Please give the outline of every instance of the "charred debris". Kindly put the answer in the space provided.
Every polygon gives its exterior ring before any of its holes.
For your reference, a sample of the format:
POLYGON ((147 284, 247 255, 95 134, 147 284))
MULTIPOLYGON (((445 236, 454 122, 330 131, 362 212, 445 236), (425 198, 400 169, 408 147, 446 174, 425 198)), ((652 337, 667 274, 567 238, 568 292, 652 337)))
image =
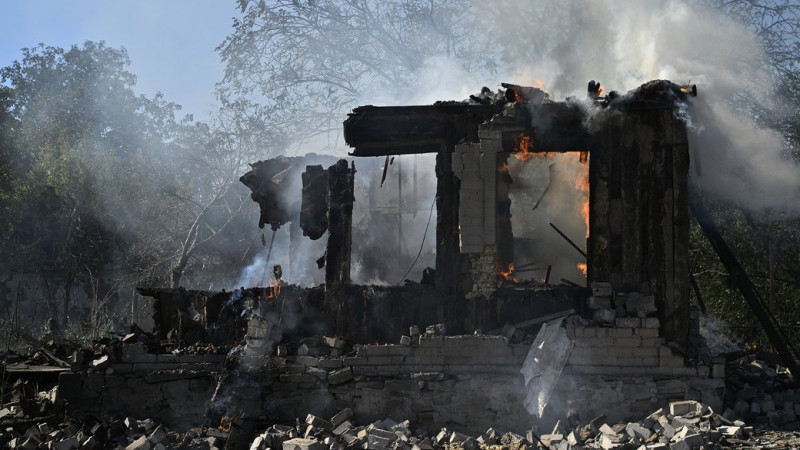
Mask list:
MULTIPOLYGON (((4 392, 5 417, 15 421, 2 438, 23 446, 57 441, 53 426, 62 431, 57 438, 85 445, 99 429, 94 448, 208 447, 363 448, 591 447, 608 448, 633 445, 701 445, 752 441, 753 430, 736 421, 793 422, 800 406, 790 373, 754 360, 711 352, 699 333, 699 313, 689 305, 688 255, 689 199, 689 146, 683 113, 698 89, 657 79, 621 96, 590 81, 585 99, 552 100, 539 88, 505 84, 498 93, 485 88, 467 101, 418 106, 358 107, 344 121, 344 139, 352 149, 348 160, 314 154, 257 161, 241 179, 260 208, 259 225, 266 257, 260 284, 227 291, 139 288, 140 293, 153 298, 153 333, 140 330, 68 355, 38 353, 44 361, 18 367, 10 397, 4 392), (421 223, 426 218, 403 209, 405 197, 431 204, 430 267, 418 267, 419 278, 411 281, 395 250, 404 248, 404 213, 421 223), (408 155, 428 155, 434 176, 423 181, 398 176, 393 193, 395 209, 375 207, 374 194, 392 181, 389 167, 408 155), (288 229, 288 252, 273 256, 276 232, 288 229), (30 385, 50 369, 48 383, 58 383, 51 396, 30 385), (354 271, 371 271, 369 275, 392 283, 355 282, 354 271), (755 384, 751 374, 764 370, 781 383, 755 384), (377 216, 386 220, 388 232, 370 240, 377 216), (782 404, 754 400, 765 392, 788 399, 782 404), (38 400, 43 427, 28 419, 38 400), (156 429, 154 422, 185 431, 174 433, 156 429), (726 368, 737 377, 726 386, 726 368)), ((771 331, 787 367, 791 350, 771 331)))

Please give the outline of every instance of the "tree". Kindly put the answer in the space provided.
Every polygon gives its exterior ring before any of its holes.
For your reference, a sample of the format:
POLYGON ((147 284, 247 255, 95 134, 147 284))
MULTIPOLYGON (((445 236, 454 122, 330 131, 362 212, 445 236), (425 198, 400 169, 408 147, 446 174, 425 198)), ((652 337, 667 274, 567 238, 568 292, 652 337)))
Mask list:
MULTIPOLYGON (((458 23, 459 11, 466 6, 464 1, 346 0, 299 1, 281 0, 238 0, 243 17, 235 22, 233 32, 217 49, 226 67, 224 78, 218 85, 218 94, 227 120, 241 130, 257 134, 259 129, 269 130, 295 142, 316 138, 329 151, 340 144, 341 122, 349 110, 365 99, 382 98, 394 103, 409 96, 424 62, 430 57, 443 56, 469 63, 476 50, 464 36, 470 28, 458 23)), ((285 150, 273 145, 273 153, 285 150)))
MULTIPOLYGON (((124 49, 111 49, 103 43, 88 42, 67 50, 42 45, 24 50, 22 59, 0 70, 3 85, 0 94, 0 203, 4 212, 1 223, 2 273, 37 273, 52 315, 65 320, 80 311, 72 303, 74 287, 82 283, 95 301, 92 321, 97 324, 98 308, 117 308, 118 292, 137 284, 169 284, 177 286, 186 270, 193 267, 202 279, 231 260, 212 246, 244 211, 243 189, 235 179, 244 164, 242 153, 227 137, 228 133, 191 119, 175 120, 180 107, 158 95, 148 98, 134 94, 135 76, 126 69, 131 64, 124 49)), ((232 245, 227 252, 239 255, 240 249, 232 245)))

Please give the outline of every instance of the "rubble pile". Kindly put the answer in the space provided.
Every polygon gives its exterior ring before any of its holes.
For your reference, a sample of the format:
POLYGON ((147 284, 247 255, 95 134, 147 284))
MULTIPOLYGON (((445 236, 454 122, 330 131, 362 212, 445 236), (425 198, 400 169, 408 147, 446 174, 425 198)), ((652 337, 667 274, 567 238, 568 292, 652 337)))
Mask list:
POLYGON ((758 445, 759 441, 753 438, 754 429, 739 421, 730 421, 699 402, 689 400, 670 403, 667 411, 659 409, 638 422, 607 424, 603 415, 589 422, 564 429, 559 422, 549 434, 539 434, 534 430, 528 431, 525 436, 511 432, 504 432, 491 428, 479 436, 470 436, 444 427, 435 433, 414 433, 408 420, 397 422, 389 418, 363 426, 356 426, 352 423, 353 411, 347 408, 327 420, 310 414, 303 423, 298 422, 296 426, 272 425, 252 442, 250 449, 317 450, 348 448, 427 450, 444 449, 451 450, 549 448, 553 449, 602 448, 693 449, 710 446, 743 445, 758 445))
POLYGON ((772 366, 761 360, 757 359, 757 355, 750 354, 729 362, 726 367, 726 396, 725 401, 726 409, 723 415, 729 419, 738 419, 745 420, 758 426, 782 427, 795 422, 800 414, 800 389, 796 389, 794 378, 788 370, 778 365, 772 366))
POLYGON ((106 418, 95 421, 81 422, 69 419, 60 422, 53 420, 25 420, 17 414, 10 413, 8 407, 0 410, 0 425, 4 426, 0 433, 0 447, 14 449, 32 449, 45 448, 59 450, 79 449, 94 450, 106 449, 153 450, 177 448, 192 449, 204 449, 223 448, 228 435, 227 432, 214 428, 192 428, 183 433, 176 433, 150 419, 138 420, 132 417, 120 419, 106 418))

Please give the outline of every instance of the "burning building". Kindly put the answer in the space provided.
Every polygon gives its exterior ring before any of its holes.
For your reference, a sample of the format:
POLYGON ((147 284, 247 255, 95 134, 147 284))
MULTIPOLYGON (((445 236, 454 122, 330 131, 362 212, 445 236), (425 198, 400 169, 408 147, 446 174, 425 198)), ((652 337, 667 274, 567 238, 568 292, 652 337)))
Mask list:
MULTIPOLYGON (((269 285, 218 292, 141 288, 141 292, 155 298, 155 332, 161 339, 178 336, 185 342, 241 343, 223 362, 227 367, 212 397, 206 388, 196 398, 214 421, 226 416, 249 437, 262 417, 289 421, 308 412, 324 416, 348 407, 364 422, 394 414, 420 425, 479 431, 496 423, 520 431, 562 415, 608 414, 617 418, 652 411, 672 399, 693 398, 715 406, 721 403, 724 376, 722 362, 702 357, 696 319, 689 308, 687 180, 690 155, 683 109, 697 89, 654 80, 627 94, 603 93, 598 83, 589 83, 589 98, 554 101, 539 88, 508 85, 500 92, 485 91, 464 102, 444 102, 423 106, 358 107, 344 121, 344 138, 353 151, 349 160, 321 156, 281 157, 252 164, 252 170, 242 177, 261 209, 259 227, 271 227, 270 253, 276 230, 288 225, 290 256, 312 240, 319 255, 311 269, 301 260, 281 261, 269 285), (376 266, 392 258, 392 250, 403 247, 403 199, 418 186, 397 181, 395 236, 374 245, 371 257, 359 249, 359 230, 353 224, 361 194, 360 174, 384 181, 392 159, 427 154, 435 166, 435 253, 420 280, 400 285, 355 284, 351 272, 354 264, 376 266), (305 288, 285 282, 308 271, 319 270, 316 284, 305 288)), ((89 399, 70 389, 75 410, 91 410, 98 401, 114 404, 113 396, 100 393, 89 399)), ((105 377, 124 376, 146 370, 136 353, 105 377)), ((179 395, 153 381, 128 383, 129 388, 161 395, 179 395)), ((68 386, 84 386, 91 378, 77 373, 63 377, 68 386)), ((376 209, 361 214, 378 223, 375 217, 395 217, 376 209)), ((135 406, 152 417, 158 404, 135 406)), ((179 411, 161 411, 161 416, 178 420, 179 411)))

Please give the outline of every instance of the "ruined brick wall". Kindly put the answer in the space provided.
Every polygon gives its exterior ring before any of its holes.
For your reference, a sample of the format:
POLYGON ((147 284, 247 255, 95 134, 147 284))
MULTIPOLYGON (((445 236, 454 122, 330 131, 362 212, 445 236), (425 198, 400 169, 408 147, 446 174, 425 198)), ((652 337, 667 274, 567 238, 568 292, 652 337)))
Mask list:
POLYGON ((587 420, 604 413, 612 420, 636 417, 662 407, 670 400, 693 398, 715 407, 721 406, 723 380, 718 370, 712 379, 709 366, 685 367, 682 356, 675 355, 658 336, 657 321, 632 322, 612 328, 593 326, 568 325, 567 334, 575 340, 575 347, 557 384, 543 419, 532 417, 522 405, 527 392, 520 371, 531 344, 512 344, 500 336, 422 336, 412 345, 371 345, 360 348, 355 356, 334 358, 318 356, 259 357, 245 363, 252 367, 272 367, 250 372, 248 385, 261 395, 248 395, 240 405, 248 416, 265 416, 288 423, 309 413, 326 417, 345 407, 353 408, 356 422, 365 423, 389 417, 395 420, 410 419, 415 426, 435 430, 442 426, 465 432, 478 433, 491 426, 522 432, 537 424, 544 428, 573 412, 587 420))
POLYGON ((124 352, 122 361, 92 372, 64 372, 59 377, 58 396, 67 402, 68 411, 74 416, 100 416, 111 414, 141 418, 151 418, 172 427, 185 429, 190 427, 203 425, 206 411, 217 385, 225 355, 159 355, 136 352, 124 352))
MULTIPOLYGON (((491 426, 521 433, 537 424, 542 427, 573 413, 586 420, 603 413, 611 420, 639 417, 677 399, 697 399, 716 408, 721 406, 723 381, 721 368, 685 367, 682 357, 674 354, 658 335, 658 322, 651 319, 623 318, 614 328, 567 323, 566 334, 576 342, 542 419, 533 417, 522 407, 526 391, 520 371, 531 344, 510 343, 500 335, 446 336, 423 335, 410 345, 370 345, 359 348, 355 356, 240 356, 238 371, 229 373, 231 395, 224 395, 215 402, 251 418, 265 417, 289 423, 309 413, 328 417, 346 407, 353 408, 355 421, 365 423, 384 418, 409 419, 415 426, 435 430, 442 426, 476 434, 491 426)), ((220 355, 143 355, 112 367, 110 373, 65 373, 60 380, 59 393, 76 415, 112 411, 128 415, 153 417, 173 425, 196 425, 202 422, 210 405, 222 364, 220 355)))

